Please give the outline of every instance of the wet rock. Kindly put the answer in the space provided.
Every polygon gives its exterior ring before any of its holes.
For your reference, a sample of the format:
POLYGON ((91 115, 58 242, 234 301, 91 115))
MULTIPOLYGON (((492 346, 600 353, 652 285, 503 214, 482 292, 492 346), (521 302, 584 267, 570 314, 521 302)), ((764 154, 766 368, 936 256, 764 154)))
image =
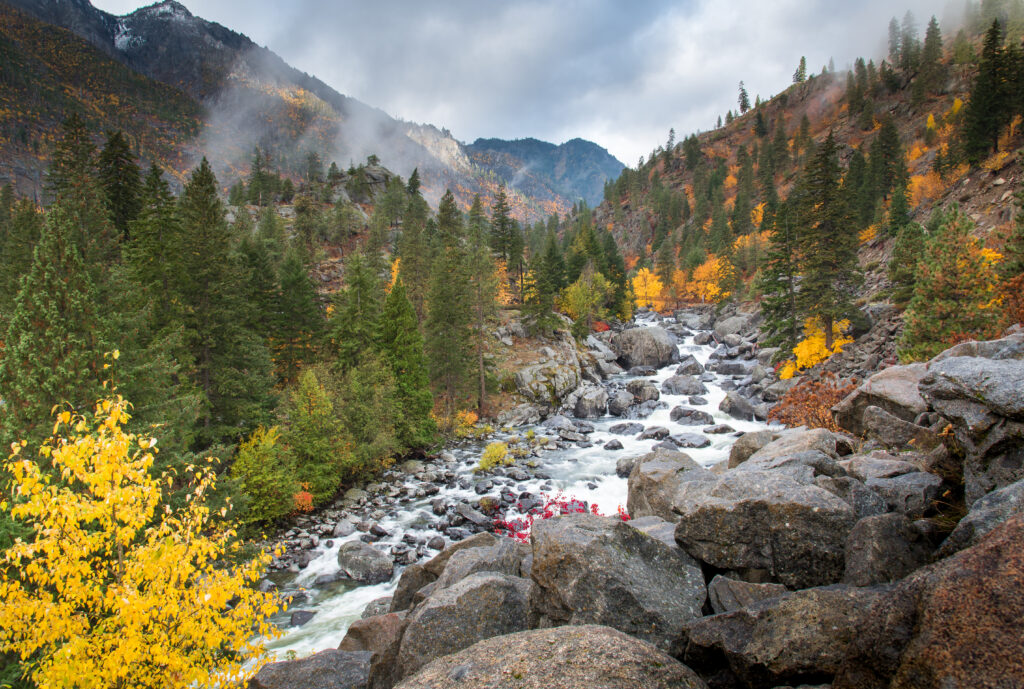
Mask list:
POLYGON ((629 476, 627 504, 627 511, 632 517, 655 516, 674 522, 677 518, 672 509, 676 494, 685 482, 712 480, 712 475, 684 453, 659 449, 637 458, 629 476))
POLYGON ((658 426, 653 426, 646 429, 638 436, 638 440, 648 440, 652 439, 657 440, 662 440, 669 436, 670 431, 666 428, 658 426))
POLYGON ((532 425, 540 422, 543 415, 543 411, 538 405, 527 403, 523 403, 510 410, 505 411, 500 414, 497 419, 499 425, 512 427, 532 425))
POLYGON ((289 620, 289 627, 301 627, 315 617, 316 613, 314 611, 302 610, 295 610, 291 612, 289 620))
POLYGON ((624 449, 623 445, 620 441, 616 439, 612 439, 603 445, 603 449, 607 451, 616 451, 624 449))
POLYGON ((708 390, 703 384, 691 375, 675 375, 665 380, 662 384, 662 390, 668 394, 679 395, 701 395, 706 394, 708 390))
POLYGON ((427 562, 410 565, 402 573, 393 596, 391 612, 396 612, 408 609, 413 604, 416 593, 437 580, 442 574, 450 558, 462 550, 473 548, 484 548, 492 546, 498 541, 498 537, 488 531, 471 536, 466 534, 464 539, 450 545, 427 562))
POLYGON ((746 461, 749 457, 762 448, 778 438, 778 433, 768 430, 760 430, 762 431, 747 432, 740 436, 735 442, 731 448, 728 463, 728 468, 734 468, 746 461))
POLYGON ((931 548, 922 535, 903 514, 890 513, 864 518, 857 522, 846 541, 846 570, 842 582, 856 586, 867 586, 895 581, 901 579, 928 563, 931 556, 931 548))
POLYGON ((391 603, 393 599, 391 595, 373 600, 365 606, 361 614, 361 618, 366 618, 386 614, 390 612, 391 603))
POLYGON ((368 685, 370 689, 390 689, 399 679, 396 664, 401 640, 406 624, 406 612, 384 614, 355 621, 349 627, 338 648, 340 651, 372 652, 368 685))
POLYGON ((678 361, 679 355, 675 337, 662 328, 658 327, 639 327, 627 329, 612 337, 611 348, 618 354, 620 363, 627 369, 636 366, 648 366, 659 368, 678 361))
POLYGON ((747 400, 735 392, 728 392, 726 396, 719 405, 719 410, 736 419, 750 421, 754 420, 756 416, 756 412, 752 404, 747 400))
POLYGON ((340 567, 347 577, 359 582, 369 584, 375 584, 387 581, 391 578, 394 567, 391 557, 387 554, 361 541, 350 541, 340 547, 337 558, 340 567))
POLYGON ((857 626, 866 618, 870 606, 882 598, 883 590, 840 586, 830 586, 793 592, 787 595, 754 602, 741 609, 697 620, 686 626, 683 662, 705 676, 728 670, 738 679, 741 686, 766 689, 790 682, 794 684, 808 680, 826 680, 838 669, 856 635, 857 626))
POLYGON ((702 429, 702 432, 709 434, 726 434, 735 432, 735 429, 725 424, 717 424, 715 425, 707 426, 702 429))
POLYGON ((968 513, 958 524, 942 544, 937 553, 937 557, 944 558, 979 542, 981 538, 1013 515, 1024 512, 1024 479, 992 492, 975 501, 968 513))
POLYGON ((701 434, 693 433, 682 433, 678 434, 670 435, 668 439, 677 447, 685 449, 697 449, 707 447, 711 445, 711 440, 701 434))
POLYGON ((708 597, 713 610, 717 614, 739 610, 759 601, 780 597, 787 594, 788 590, 785 586, 775 583, 755 583, 737 580, 721 575, 716 575, 708 585, 708 597))
POLYGON ((854 511, 848 504, 825 490, 811 485, 804 485, 785 475, 769 472, 739 472, 732 471, 710 481, 693 481, 682 483, 674 496, 673 511, 679 515, 675 538, 681 547, 699 560, 721 569, 765 569, 779 582, 795 589, 837 582, 843 575, 845 541, 855 522, 854 511))
POLYGON ((672 409, 670 413, 670 419, 678 424, 687 426, 708 425, 715 423, 712 415, 704 411, 679 406, 672 409))
POLYGON ((335 525, 332 531, 332 535, 336 538, 343 538, 352 535, 356 530, 355 526, 350 520, 340 520, 335 525))
POLYGON ((595 418, 603 416, 606 414, 608 403, 608 394, 604 388, 600 387, 590 387, 585 389, 576 402, 574 409, 575 416, 579 418, 595 418))
POLYGON ((598 689, 708 689, 703 681, 686 666, 649 644, 605 626, 582 625, 527 631, 482 641, 458 653, 440 658, 398 685, 395 689, 492 689, 502 683, 517 689, 551 689, 555 687, 598 689))
POLYGON ((630 393, 623 390, 615 391, 609 398, 608 403, 608 414, 615 416, 623 416, 635 400, 634 396, 630 393))
POLYGON ((742 377, 750 374, 752 367, 750 364, 738 361, 731 362, 723 361, 717 365, 716 370, 720 375, 738 376, 742 377))
POLYGON ((713 334, 709 332, 698 332, 694 337, 694 341, 696 345, 705 346, 711 344, 714 340, 713 334))
POLYGON ((1024 656, 1020 652, 1024 639, 1020 620, 1024 618, 1024 546, 1024 515, 1015 515, 995 528, 978 544, 910 575, 874 604, 858 627, 833 683, 834 689, 881 689, 891 687, 919 689, 939 687, 1016 687, 1024 675, 1024 656))
POLYGON ((928 371, 925 364, 918 363, 904 366, 892 366, 875 374, 831 409, 839 427, 857 436, 863 436, 865 432, 863 417, 865 409, 870 406, 876 406, 905 421, 912 422, 920 414, 927 410, 927 404, 918 390, 918 384, 928 371))
POLYGON ((574 360, 552 360, 518 369, 514 378, 517 392, 531 402, 556 408, 561 400, 578 387, 581 381, 581 371, 578 361, 574 360))
POLYGON ((627 371, 628 376, 639 377, 652 376, 656 374, 657 370, 652 366, 634 366, 627 371))
POLYGON ((536 585, 531 594, 531 605, 543 624, 605 624, 664 648, 669 647, 687 621, 699 617, 706 597, 703 577, 699 568, 693 566, 676 550, 617 519, 585 514, 574 514, 534 523, 532 537, 534 558, 531 575, 536 585))
POLYGON ((678 366, 675 371, 676 375, 699 375, 703 373, 705 369, 696 359, 692 354, 687 354, 681 358, 678 366))
POLYGON ((466 503, 459 503, 455 512, 461 516, 469 522, 480 527, 489 527, 493 524, 493 520, 466 503))
POLYGON ((641 403, 660 399, 660 393, 655 385, 651 381, 645 380, 632 380, 627 385, 627 391, 634 396, 636 402, 641 403))
POLYGON ((412 674, 431 661, 469 647, 482 640, 527 629, 528 597, 531 582, 523 578, 494 573, 475 573, 447 588, 435 591, 408 616, 398 655, 398 666, 403 677, 412 674))
POLYGON ((663 401, 650 400, 632 407, 627 412, 625 417, 632 419, 644 419, 648 417, 656 411, 667 408, 668 405, 663 401))
POLYGON ((701 396, 690 396, 687 401, 690 405, 698 406, 707 405, 708 403, 707 399, 701 396))
POLYGON ((914 519, 922 517, 932 509, 932 503, 938 495, 943 480, 934 474, 923 472, 914 472, 890 478, 873 478, 866 481, 866 485, 885 499, 890 510, 900 512, 914 519))
POLYGON ((276 662, 265 665, 248 683, 248 689, 292 689, 297 686, 311 689, 368 689, 372 653, 364 651, 355 652, 330 649, 299 660, 276 662))
MULTIPOLYGON (((619 459, 616 464, 616 474, 622 478, 628 478, 638 458, 637 456, 631 456, 624 456, 619 459)), ((622 449, 621 442, 618 449, 622 449)), ((609 441, 613 443, 618 441, 609 441)), ((606 444, 605 449, 608 449, 606 444)))

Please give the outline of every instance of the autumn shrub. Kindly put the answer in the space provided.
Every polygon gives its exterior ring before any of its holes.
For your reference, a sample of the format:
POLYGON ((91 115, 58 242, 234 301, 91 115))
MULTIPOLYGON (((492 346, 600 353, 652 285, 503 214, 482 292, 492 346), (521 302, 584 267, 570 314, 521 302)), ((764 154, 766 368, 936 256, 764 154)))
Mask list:
POLYGON ((818 380, 804 380, 789 390, 768 414, 768 420, 792 427, 803 426, 810 428, 823 428, 834 431, 839 431, 830 409, 852 392, 856 386, 854 382, 842 382, 831 372, 824 372, 818 380))
POLYGON ((499 466, 507 466, 513 464, 515 459, 509 451, 507 444, 503 442, 494 442, 487 445, 474 471, 483 472, 487 472, 499 466))
POLYGON ((824 330, 815 319, 807 319, 804 326, 804 337, 793 349, 795 358, 784 363, 779 372, 780 379, 790 379, 799 371, 807 369, 825 361, 854 340, 843 333, 851 326, 849 320, 844 320, 833 323, 833 341, 831 350, 827 346, 824 330))
MULTIPOLYGON (((543 504, 530 510, 524 516, 508 520, 496 519, 494 534, 508 537, 519 542, 528 543, 533 524, 538 520, 548 519, 557 516, 578 513, 589 513, 599 516, 606 516, 601 513, 597 504, 590 505, 585 501, 572 497, 566 497, 560 492, 553 496, 542 493, 541 497, 543 504)), ((623 521, 627 521, 631 519, 625 508, 620 505, 617 509, 616 515, 623 521)), ((517 502, 516 508, 521 510, 522 504, 517 502)))
POLYGON ((1023 273, 1007 281, 1001 285, 1002 303, 1004 316, 1009 325, 1024 324, 1024 273, 1023 273))
POLYGON ((260 523, 271 522, 291 512, 294 507, 293 497, 300 489, 292 466, 280 442, 280 428, 275 426, 270 428, 259 427, 240 445, 231 469, 231 476, 240 482, 238 493, 245 499, 241 520, 245 523, 260 523))

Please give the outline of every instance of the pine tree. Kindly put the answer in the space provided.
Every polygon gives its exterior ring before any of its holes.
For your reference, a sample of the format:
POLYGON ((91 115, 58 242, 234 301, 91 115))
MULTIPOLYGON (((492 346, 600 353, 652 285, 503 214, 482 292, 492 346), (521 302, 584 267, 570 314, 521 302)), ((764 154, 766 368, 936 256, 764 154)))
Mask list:
POLYGON ((126 242, 130 238, 129 225, 139 215, 141 204, 140 196, 142 183, 140 170, 126 139, 121 131, 108 132, 105 145, 98 158, 99 179, 105 194, 107 207, 115 228, 126 242))
POLYGON ((802 280, 798 299, 801 310, 819 324, 826 336, 826 347, 831 351, 833 347, 833 324, 849 316, 853 309, 851 302, 857 282, 857 256, 858 236, 850 229, 849 214, 841 184, 841 175, 834 136, 831 132, 805 170, 804 191, 800 199, 799 215, 801 226, 799 241, 802 256, 801 265, 802 280))
POLYGON ((757 287, 762 295, 762 312, 764 316, 766 337, 764 341, 765 346, 779 347, 782 357, 786 357, 799 340, 802 319, 798 309, 797 294, 797 284, 799 275, 798 256, 798 230, 791 208, 791 203, 780 204, 771 230, 769 247, 764 265, 759 274, 757 287))
POLYGON ((419 194, 421 183, 420 177, 418 172, 418 168, 414 168, 413 172, 411 173, 406 186, 407 191, 410 196, 415 196, 419 194))
POLYGON ((400 403, 401 415, 396 428, 397 437, 403 447, 419 450, 427 448, 434 443, 437 429, 431 414, 433 405, 423 339, 420 333, 414 308, 407 297, 401 273, 385 299, 382 323, 382 349, 394 375, 397 399, 400 403))
POLYGON ((431 255, 430 244, 426 230, 429 208, 425 200, 418 193, 412 195, 409 199, 402 231, 398 245, 398 252, 401 259, 401 270, 408 297, 416 312, 418 323, 423 323, 426 317, 427 294, 429 287, 431 255))
POLYGON ((180 314, 173 300, 166 298, 176 277, 174 273, 176 259, 182 250, 182 226, 176 202, 159 168, 153 165, 146 176, 140 194, 140 208, 137 218, 130 224, 131 242, 126 248, 125 254, 135 280, 154 297, 157 321, 165 323, 177 319, 180 314))
POLYGON ((24 199, 16 202, 12 209, 9 222, 5 226, 2 251, 0 255, 0 313, 6 322, 15 298, 18 293, 22 276, 28 272, 32 264, 34 249, 39 240, 42 231, 43 217, 38 207, 30 201, 24 199))
POLYGON ((923 47, 921 52, 920 69, 915 84, 915 96, 920 88, 920 98, 927 94, 937 92, 944 84, 946 77, 946 70, 942 61, 943 41, 937 19, 932 16, 927 27, 923 47))
POLYGON ((426 349, 431 377, 447 418, 453 415, 466 388, 471 355, 471 317, 468 296, 469 290, 466 272, 466 251, 464 243, 462 218, 456 206, 453 194, 449 189, 441 199, 437 214, 438 243, 431 272, 426 328, 426 349))
POLYGON ((345 262, 345 287, 335 295, 333 303, 334 311, 328 325, 329 333, 335 349, 337 366, 343 371, 348 370, 357 365, 364 354, 379 351, 381 334, 381 311, 384 299, 383 285, 370 257, 363 252, 351 253, 345 262))
POLYGON ((739 81, 739 85, 738 102, 740 114, 745 114, 750 108, 750 104, 748 92, 745 88, 743 81, 739 81))
POLYGON ((491 208, 491 248, 508 266, 512 247, 513 222, 511 216, 505 189, 502 185, 498 190, 491 208))
POLYGON ((896 236, 891 259, 888 265, 888 276, 893 285, 892 300, 895 304, 902 306, 907 304, 913 295, 918 273, 918 264, 923 253, 925 236, 923 227, 916 223, 907 223, 902 226, 896 236))
MULTIPOLYGON (((477 382, 477 409, 481 416, 485 413, 487 392, 486 387, 485 351, 486 345, 488 320, 494 315, 499 285, 495 277, 496 269, 488 245, 484 224, 483 211, 479 196, 476 196, 470 211, 468 226, 466 265, 468 296, 477 382)), ((521 241, 518 246, 520 258, 522 253, 521 241)), ((515 235, 522 236, 517 230, 515 235)))
POLYGON ((794 73, 793 78, 793 83, 803 83, 807 78, 806 56, 801 56, 798 67, 794 73))
POLYGON ((936 233, 927 240, 920 263, 911 301, 904 315, 905 328, 900 343, 899 355, 902 361, 929 359, 961 338, 988 339, 998 333, 998 311, 995 307, 997 296, 995 285, 997 278, 991 256, 986 254, 980 239, 973 235, 974 222, 954 205, 940 219, 936 233))
POLYGON ((963 143, 967 161, 972 164, 977 164, 991 152, 998 150, 998 141, 1000 133, 1010 120, 1012 113, 1009 103, 1010 97, 1006 87, 1008 79, 1003 42, 1003 31, 998 19, 993 21, 985 37, 977 76, 973 85, 964 117, 963 132, 963 143))
POLYGON ((894 120, 891 116, 887 116, 883 121, 881 129, 871 147, 870 156, 871 172, 874 180, 877 197, 887 198, 892 191, 896 182, 905 172, 905 166, 902 146, 894 120))
POLYGON ((276 297, 275 327, 272 338, 276 371, 280 381, 288 383, 295 380, 301 368, 315 359, 325 325, 323 316, 317 300, 315 288, 299 252, 293 248, 286 255, 280 269, 279 288, 276 297))
POLYGON ((49 211, 29 269, 15 298, 4 339, 5 346, 0 366, 0 396, 4 401, 1 424, 4 446, 18 439, 28 440, 35 447, 50 434, 52 407, 66 403, 76 410, 85 411, 103 393, 104 354, 114 349, 104 337, 107 331, 99 313, 97 292, 75 243, 75 225, 73 215, 58 201, 49 211))
POLYGON ((282 440, 287 449, 298 483, 311 493, 314 505, 320 505, 333 497, 345 480, 355 474, 355 460, 352 453, 352 445, 331 395, 321 379, 327 377, 323 371, 314 367, 303 370, 285 402, 284 409, 288 422, 282 433, 282 440))
POLYGON ((288 248, 288 239, 281 219, 274 207, 270 206, 264 209, 261 214, 256 229, 256 239, 264 245, 270 257, 272 263, 275 267, 280 265, 288 248))

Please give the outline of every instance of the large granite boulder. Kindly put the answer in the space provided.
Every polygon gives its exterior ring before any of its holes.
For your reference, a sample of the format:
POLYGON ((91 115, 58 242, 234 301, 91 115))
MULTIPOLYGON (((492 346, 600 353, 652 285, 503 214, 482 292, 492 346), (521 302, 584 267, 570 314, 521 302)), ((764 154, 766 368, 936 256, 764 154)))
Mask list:
POLYGON ((786 474, 801 483, 812 483, 817 476, 841 477, 846 473, 833 458, 819 450, 809 450, 786 455, 772 455, 762 454, 751 458, 737 467, 735 471, 740 473, 751 472, 772 472, 786 474))
POLYGON ((687 621, 700 617, 706 594, 703 576, 699 567, 675 549, 619 520, 587 514, 573 514, 536 522, 532 530, 533 558, 531 576, 536 584, 531 593, 531 604, 540 626, 567 624, 603 624, 650 642, 662 648, 668 648, 687 621))
POLYGON ((886 500, 889 510, 902 513, 914 519, 923 517, 933 509, 933 504, 938 495, 943 482, 941 477, 931 473, 917 471, 889 478, 871 478, 866 481, 867 487, 880 495, 886 500))
POLYGON ((1024 673, 1024 625, 1024 595, 1024 515, 1016 515, 995 528, 978 544, 915 573, 899 583, 870 608, 859 627, 833 682, 833 689, 882 689, 1007 688, 1020 686, 1024 673))
POLYGON ((938 558, 947 557, 965 548, 975 545, 980 539, 994 528, 1015 514, 1024 513, 1024 479, 991 492, 976 501, 971 507, 967 515, 961 519, 954 529, 941 545, 937 553, 938 558))
POLYGON ((517 542, 510 538, 499 538, 495 544, 490 546, 463 549, 453 553, 441 574, 436 581, 434 591, 446 588, 477 572, 493 572, 516 576, 521 576, 521 563, 529 554, 529 546, 517 542))
POLYGON ((721 342, 726 336, 738 334, 752 327, 752 318, 748 315, 735 315, 718 321, 714 327, 714 333, 721 342))
POLYGON ((605 415, 608 408, 608 393, 603 387, 593 386, 585 389, 575 403, 574 414, 577 418, 597 418, 605 415))
POLYGON ((399 679, 397 661, 401 640, 405 627, 405 612, 378 615, 357 620, 350 625, 338 649, 342 651, 368 651, 372 653, 368 684, 369 689, 390 689, 399 679))
POLYGON ((527 629, 530 581, 522 578, 488 572, 482 572, 471 575, 447 588, 435 591, 409 614, 398 655, 398 663, 402 677, 410 675, 432 660, 468 647, 481 640, 527 629))
POLYGON ((608 398, 608 413, 614 416, 620 417, 625 415, 630 406, 634 404, 635 399, 633 395, 627 391, 623 390, 617 390, 608 398))
POLYGON ((707 393, 707 389, 698 379, 691 375, 674 375, 665 380, 662 384, 661 388, 665 393, 675 395, 703 395, 707 393))
POLYGON ((932 549, 926 538, 904 514, 888 513, 862 519, 855 525, 846 542, 846 568, 843 581, 854 586, 868 586, 896 581, 905 577, 928 563, 931 559, 932 549))
POLYGON ((870 607, 884 595, 881 590, 838 585, 797 591, 783 596, 755 602, 742 609, 697 620, 687 625, 683 634, 682 661, 705 677, 728 670, 746 687, 753 689, 768 689, 790 682, 796 684, 811 680, 826 680, 837 671, 870 607))
POLYGON ((392 599, 391 612, 406 610, 414 604, 417 593, 435 582, 441 575, 452 557, 463 550, 475 548, 487 548, 498 543, 500 538, 489 532, 482 532, 458 542, 451 544, 427 562, 412 564, 403 570, 392 599))
POLYGON ((641 403, 651 401, 657 401, 660 397, 660 393, 657 387, 652 381, 643 379, 636 379, 627 383, 627 391, 634 396, 636 402, 641 403))
POLYGON ((758 415, 757 411, 751 402, 736 392, 729 391, 719 405, 719 410, 738 420, 753 421, 758 415))
POLYGON ((779 437, 779 433, 769 430, 763 430, 743 433, 734 443, 730 449, 730 453, 728 461, 728 468, 735 468, 747 460, 755 453, 779 437))
POLYGON ((298 686, 307 689, 369 689, 369 681, 372 652, 366 651, 347 651, 330 649, 325 650, 303 659, 270 663, 264 666, 248 683, 248 689, 293 689, 298 686))
POLYGON ((713 610, 717 614, 739 610, 760 601, 787 595, 789 590, 784 586, 776 583, 754 583, 733 579, 720 574, 715 576, 708 585, 708 598, 713 610))
POLYGON ((758 462, 775 458, 788 456, 803 452, 814 451, 819 451, 830 457, 836 459, 841 456, 850 454, 852 447, 850 439, 843 435, 824 429, 810 429, 798 428, 778 433, 776 438, 765 444, 752 453, 746 461, 758 462))
POLYGON ((866 430, 863 421, 864 411, 870 406, 878 407, 898 418, 908 422, 913 422, 917 416, 927 410, 927 403, 918 390, 918 384, 927 372, 927 365, 919 363, 902 366, 894 366, 883 370, 873 375, 845 398, 831 409, 839 427, 857 436, 863 436, 866 430))
POLYGON ((365 584, 377 584, 390 580, 394 569, 394 564, 390 555, 361 541, 350 541, 345 543, 340 547, 337 557, 339 565, 345 577, 365 584))
POLYGON ((620 363, 627 369, 637 366, 647 366, 659 368, 678 361, 679 356, 676 338, 672 334, 660 327, 638 327, 628 329, 616 334, 612 339, 611 346, 618 355, 620 363))
POLYGON ((1024 478, 1024 359, 993 359, 960 356, 947 358, 931 363, 927 375, 920 381, 920 392, 935 411, 952 423, 954 436, 964 455, 963 468, 966 500, 969 506, 986 493, 1024 478))
POLYGON ((582 373, 578 360, 550 360, 537 364, 527 366, 517 371, 514 378, 517 392, 531 402, 553 408, 557 408, 562 400, 580 385, 582 373))
POLYGON ((398 685, 395 689, 494 689, 501 686, 510 689, 552 689, 556 687, 595 689, 707 689, 706 685, 694 672, 678 661, 647 643, 605 626, 584 625, 527 631, 484 640, 464 650, 436 660, 398 685))
POLYGON ((700 561, 721 569, 762 569, 777 581, 793 588, 802 588, 838 582, 843 575, 845 541, 855 522, 855 511, 843 500, 817 486, 801 484, 789 476, 771 472, 741 472, 731 471, 712 481, 693 481, 682 484, 677 492, 673 509, 679 516, 675 538, 681 547, 700 561))
POLYGON ((676 522, 677 516, 672 510, 674 499, 682 483, 697 480, 713 480, 713 475, 690 458, 686 453, 657 448, 653 451, 636 459, 633 463, 628 482, 627 511, 632 517, 657 516, 668 521, 676 522))
POLYGON ((839 465, 845 469, 849 475, 861 481, 872 479, 890 478, 918 471, 918 467, 912 463, 898 459, 894 456, 884 452, 875 452, 868 454, 859 454, 846 457, 839 461, 839 465))

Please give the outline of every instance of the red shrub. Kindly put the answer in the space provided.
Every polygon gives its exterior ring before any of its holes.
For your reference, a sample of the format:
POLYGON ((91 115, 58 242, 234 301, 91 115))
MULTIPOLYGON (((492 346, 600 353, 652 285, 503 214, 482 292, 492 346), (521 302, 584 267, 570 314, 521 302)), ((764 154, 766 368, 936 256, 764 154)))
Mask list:
MULTIPOLYGON (((604 516, 596 504, 588 506, 588 502, 572 497, 567 498, 559 493, 550 498, 545 494, 540 495, 545 501, 543 506, 534 508, 522 517, 507 520, 495 519, 495 534, 512 538, 520 542, 528 542, 534 521, 538 519, 546 519, 559 515, 590 512, 595 515, 604 516)), ((624 521, 629 521, 630 517, 621 504, 617 509, 618 516, 624 521)), ((516 507, 521 509, 521 503, 517 503, 516 507)))

